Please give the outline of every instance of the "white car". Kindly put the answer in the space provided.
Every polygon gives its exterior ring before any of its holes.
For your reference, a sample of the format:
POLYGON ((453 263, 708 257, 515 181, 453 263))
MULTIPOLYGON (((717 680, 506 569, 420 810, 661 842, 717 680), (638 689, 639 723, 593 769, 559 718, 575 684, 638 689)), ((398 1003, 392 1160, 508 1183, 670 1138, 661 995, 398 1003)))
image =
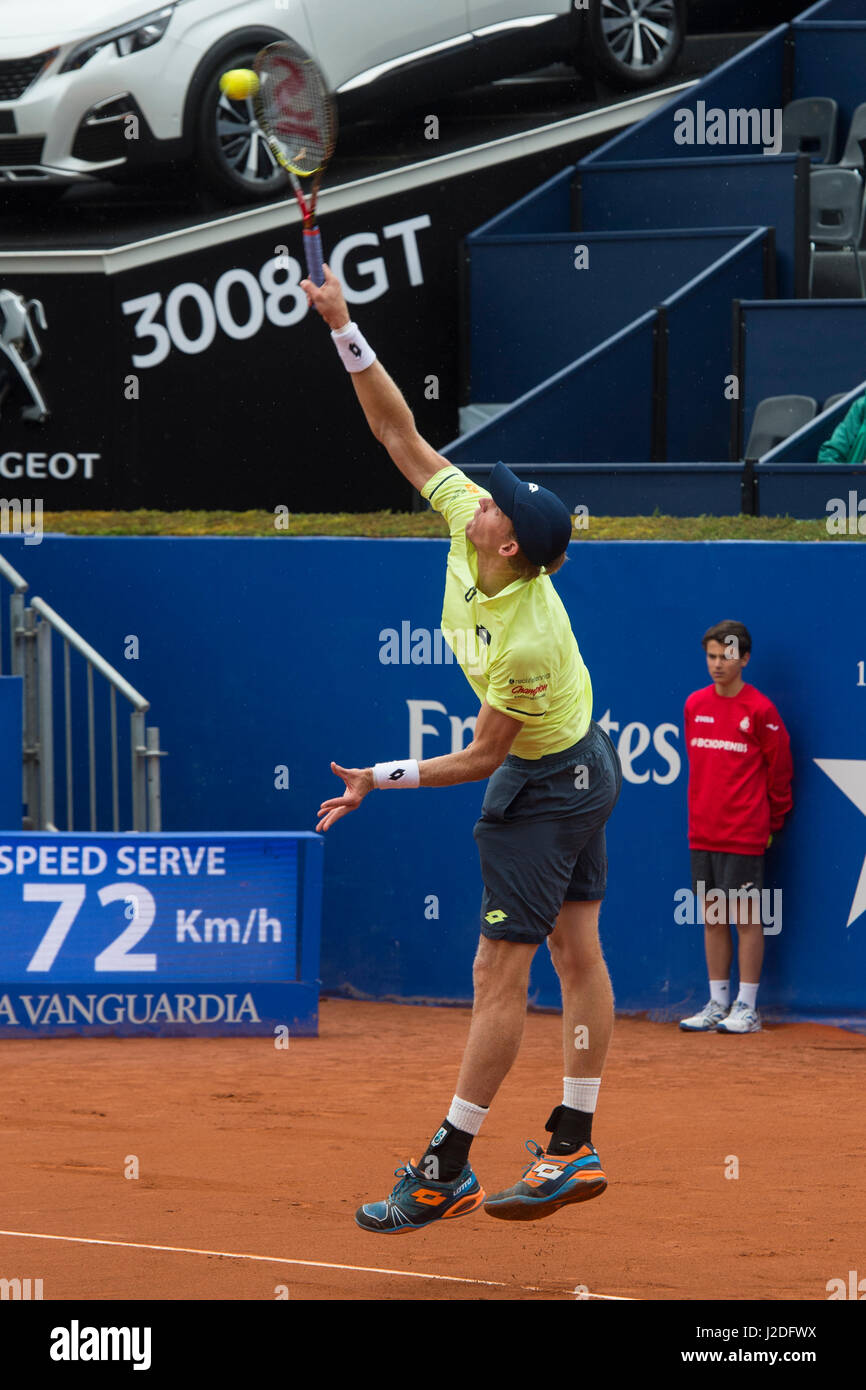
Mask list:
POLYGON ((675 63, 685 32, 685 0, 405 0, 207 0, 178 0, 146 10, 140 0, 0 0, 0 188, 62 187, 81 180, 116 177, 159 162, 193 162, 201 182, 229 202, 278 194, 284 181, 256 124, 250 102, 231 102, 219 92, 218 79, 227 68, 249 65, 260 47, 289 35, 317 60, 338 99, 343 119, 376 111, 385 103, 417 101, 558 60, 593 66, 613 82, 634 87, 658 82, 675 63))

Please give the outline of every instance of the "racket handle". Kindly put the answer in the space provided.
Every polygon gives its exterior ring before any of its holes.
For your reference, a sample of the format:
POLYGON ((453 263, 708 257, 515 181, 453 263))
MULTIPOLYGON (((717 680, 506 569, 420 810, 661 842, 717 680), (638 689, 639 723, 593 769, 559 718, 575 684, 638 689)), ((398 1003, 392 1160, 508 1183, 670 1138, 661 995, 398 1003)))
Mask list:
POLYGON ((324 284, 323 253, 320 233, 318 227, 304 231, 304 248, 309 277, 316 285, 320 286, 324 284))

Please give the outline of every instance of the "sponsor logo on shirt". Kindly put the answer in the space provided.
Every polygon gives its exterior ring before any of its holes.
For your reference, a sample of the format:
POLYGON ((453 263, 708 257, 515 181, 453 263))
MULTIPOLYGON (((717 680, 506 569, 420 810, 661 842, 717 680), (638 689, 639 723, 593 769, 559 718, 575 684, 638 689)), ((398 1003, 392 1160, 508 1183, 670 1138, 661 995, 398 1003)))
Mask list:
POLYGON ((529 687, 521 685, 515 685, 511 687, 511 696, 525 696, 533 698, 542 693, 548 689, 547 683, 543 683, 534 687, 529 687))
POLYGON ((740 743, 729 740, 719 739, 713 739, 698 737, 691 738, 691 746, 695 747, 740 752, 745 753, 749 751, 749 745, 745 743, 740 743))
POLYGON ((541 673, 530 676, 524 677, 508 677, 512 696, 525 696, 533 698, 547 690, 550 673, 541 673))
POLYGON ((766 727, 771 730, 778 732, 779 726, 774 724, 768 723, 766 727))
POLYGON ((748 716, 744 716, 739 724, 739 728, 744 732, 748 732, 751 726, 750 724, 750 720, 748 716))
POLYGON ((699 715, 695 715, 695 722, 714 723, 714 716, 699 715))

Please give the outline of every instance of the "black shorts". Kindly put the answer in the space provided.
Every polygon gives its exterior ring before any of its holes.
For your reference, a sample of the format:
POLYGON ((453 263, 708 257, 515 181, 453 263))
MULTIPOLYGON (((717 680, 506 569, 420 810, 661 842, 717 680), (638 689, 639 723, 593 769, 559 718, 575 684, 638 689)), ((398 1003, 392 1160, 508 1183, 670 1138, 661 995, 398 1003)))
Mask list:
POLYGON ((532 761, 509 755, 489 780, 481 815, 473 831, 479 851, 484 889, 481 912, 481 933, 489 939, 539 943, 551 933, 564 901, 598 901, 604 897, 607 875, 605 824, 621 792, 622 774, 618 755, 605 731, 593 722, 584 738, 570 748, 532 761))
POLYGON ((692 888, 695 895, 699 893, 699 883, 703 883, 705 891, 720 889, 726 892, 751 887, 761 891, 764 881, 764 855, 744 855, 733 853, 691 849, 692 888))

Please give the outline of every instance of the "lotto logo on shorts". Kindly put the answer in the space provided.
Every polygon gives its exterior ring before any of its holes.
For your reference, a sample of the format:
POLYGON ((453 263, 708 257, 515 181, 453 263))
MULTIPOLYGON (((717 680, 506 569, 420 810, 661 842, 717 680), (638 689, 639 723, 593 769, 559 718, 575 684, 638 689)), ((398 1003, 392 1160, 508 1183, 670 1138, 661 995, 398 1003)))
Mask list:
POLYGON ((497 909, 486 914, 485 919, 486 922, 491 925, 500 923, 506 919, 508 914, 501 909, 497 909))

